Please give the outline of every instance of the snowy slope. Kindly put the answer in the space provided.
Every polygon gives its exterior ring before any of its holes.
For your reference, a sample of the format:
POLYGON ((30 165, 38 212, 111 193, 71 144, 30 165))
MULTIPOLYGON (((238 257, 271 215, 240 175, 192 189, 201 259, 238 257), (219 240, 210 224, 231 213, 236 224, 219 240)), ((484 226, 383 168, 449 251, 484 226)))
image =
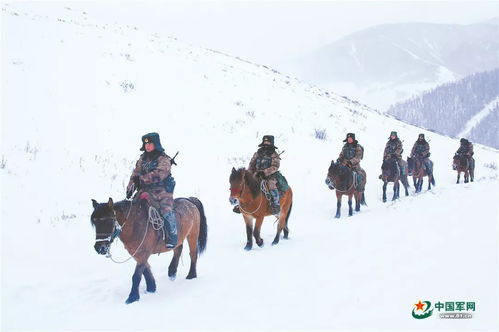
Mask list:
MULTIPOLYGON (((71 6, 54 11, 26 4, 2 5, 2 142, 1 185, 2 289, 1 328, 8 331, 117 330, 351 330, 497 330, 497 235, 498 151, 477 145, 477 182, 456 187, 450 165, 458 141, 424 131, 431 141, 437 186, 433 191, 386 204, 381 203, 381 183, 377 179, 383 147, 389 132, 396 129, 404 140, 406 152, 421 130, 375 112, 368 107, 302 83, 264 67, 180 42, 167 34, 147 31, 120 23, 92 23, 91 13, 72 10, 71 6), (209 229, 208 250, 198 261, 198 278, 190 281, 184 279, 188 269, 188 254, 184 254, 176 282, 169 282, 166 273, 171 254, 151 257, 150 262, 158 284, 157 294, 146 294, 142 283, 140 302, 128 306, 123 303, 130 289, 134 262, 118 265, 96 254, 93 248, 95 234, 90 225, 91 197, 103 202, 110 196, 117 200, 124 198, 124 187, 139 152, 141 134, 158 130, 168 153, 180 152, 174 174, 177 181, 176 196, 198 196, 205 205, 209 229), (275 225, 270 217, 264 224, 262 234, 267 246, 244 252, 245 236, 243 218, 230 212, 228 182, 231 167, 246 165, 263 134, 274 133, 277 147, 284 151, 281 168, 296 193, 290 224, 290 240, 271 248, 275 225), (323 182, 330 160, 337 157, 346 132, 354 131, 366 150, 363 165, 368 174, 366 197, 369 206, 353 218, 332 219, 336 201, 323 182), (409 315, 417 300, 476 301, 476 316, 469 321, 415 320, 409 315), (326 130, 327 139, 319 140, 314 137, 315 130, 326 130)), ((111 249, 116 259, 128 257, 120 242, 111 249)))

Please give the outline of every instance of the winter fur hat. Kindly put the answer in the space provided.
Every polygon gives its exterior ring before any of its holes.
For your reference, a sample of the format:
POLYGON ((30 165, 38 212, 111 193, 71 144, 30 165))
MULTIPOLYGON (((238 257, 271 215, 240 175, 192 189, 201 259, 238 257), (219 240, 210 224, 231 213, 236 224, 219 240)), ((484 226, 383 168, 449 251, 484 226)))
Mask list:
POLYGON ((343 141, 343 142, 347 142, 348 138, 352 138, 354 141, 354 143, 358 143, 357 142, 355 138, 355 134, 353 133, 347 133, 346 137, 343 141))
POLYGON ((142 146, 140 149, 141 151, 145 151, 145 144, 148 143, 153 143, 155 147, 155 150, 160 152, 164 152, 164 150, 162 146, 161 146, 159 134, 158 134, 154 132, 153 133, 149 133, 142 136, 142 146))
POLYGON ((262 139, 262 143, 261 143, 257 146, 262 147, 263 147, 265 142, 270 142, 271 146, 275 148, 277 148, 274 144, 274 136, 272 135, 264 135, 262 139))

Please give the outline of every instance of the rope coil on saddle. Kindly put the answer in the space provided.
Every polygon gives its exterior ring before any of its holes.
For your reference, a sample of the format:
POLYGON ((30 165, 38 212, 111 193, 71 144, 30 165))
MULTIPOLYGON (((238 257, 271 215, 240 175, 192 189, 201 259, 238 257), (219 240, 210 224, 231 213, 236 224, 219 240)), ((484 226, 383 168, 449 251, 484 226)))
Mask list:
MULTIPOLYGON (((142 246, 145 240, 148 230, 149 223, 151 223, 153 228, 156 230, 160 229, 156 227, 163 227, 164 221, 160 214, 154 207, 150 206, 148 213, 148 220, 146 223, 146 228, 142 239, 139 245, 135 251, 131 256, 126 259, 122 261, 118 261, 114 260, 110 251, 110 245, 106 254, 106 258, 110 258, 114 263, 121 264, 126 262, 133 258, 138 252, 142 246), (158 220, 158 216, 162 220, 160 221, 158 220)), ((112 234, 106 239, 101 240, 104 241, 109 241, 109 239, 114 240, 114 238, 120 234, 123 227, 125 226, 126 222, 121 227, 115 218, 115 229, 112 234), (116 235, 113 237, 115 233, 116 235)), ((133 201, 131 201, 130 207, 129 211, 127 215, 127 220, 132 208, 133 201)), ((165 236, 163 228, 163 240, 165 236)))

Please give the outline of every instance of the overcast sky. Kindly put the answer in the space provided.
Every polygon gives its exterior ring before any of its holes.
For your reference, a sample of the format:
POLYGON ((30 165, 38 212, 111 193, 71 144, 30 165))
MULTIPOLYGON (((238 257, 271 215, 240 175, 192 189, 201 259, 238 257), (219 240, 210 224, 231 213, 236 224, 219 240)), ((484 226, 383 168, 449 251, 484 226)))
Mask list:
MULTIPOLYGON (((75 9, 86 9, 90 19, 94 18, 102 21, 134 24, 141 28, 167 35, 175 36, 184 41, 231 54, 256 62, 274 66, 284 59, 321 47, 347 34, 372 26, 386 23, 407 22, 423 22, 469 24, 499 17, 499 1, 352 1, 341 1, 197 1, 109 1, 73 2, 68 5, 75 9)), ((57 6, 66 5, 66 2, 57 2, 57 6)), ((48 5, 43 2, 37 2, 37 5, 48 5)))

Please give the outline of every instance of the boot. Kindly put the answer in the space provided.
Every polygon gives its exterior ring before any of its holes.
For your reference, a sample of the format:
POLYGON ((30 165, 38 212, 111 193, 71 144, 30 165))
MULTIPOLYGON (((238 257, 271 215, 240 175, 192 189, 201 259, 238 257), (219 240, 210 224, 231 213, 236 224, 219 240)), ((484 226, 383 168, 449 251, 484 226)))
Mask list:
POLYGON ((168 235, 166 243, 166 247, 169 248, 174 248, 176 245, 178 240, 177 231, 176 218, 175 213, 173 210, 168 212, 163 216, 165 220, 166 224, 166 228, 168 231, 168 235))
POLYGON ((271 204, 271 211, 273 215, 277 216, 280 212, 280 198, 279 191, 276 189, 272 189, 274 190, 270 190, 270 192, 272 197, 271 204))

